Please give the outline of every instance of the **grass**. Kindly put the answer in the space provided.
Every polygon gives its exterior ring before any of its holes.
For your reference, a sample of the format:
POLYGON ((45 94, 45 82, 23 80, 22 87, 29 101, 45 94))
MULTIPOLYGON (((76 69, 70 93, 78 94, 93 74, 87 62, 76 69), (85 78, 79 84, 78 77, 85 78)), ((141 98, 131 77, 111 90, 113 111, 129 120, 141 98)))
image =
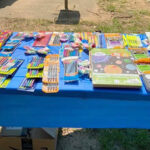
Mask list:
POLYGON ((148 130, 132 129, 102 129, 104 130, 99 130, 99 140, 101 147, 102 150, 150 150, 150 132, 148 130))

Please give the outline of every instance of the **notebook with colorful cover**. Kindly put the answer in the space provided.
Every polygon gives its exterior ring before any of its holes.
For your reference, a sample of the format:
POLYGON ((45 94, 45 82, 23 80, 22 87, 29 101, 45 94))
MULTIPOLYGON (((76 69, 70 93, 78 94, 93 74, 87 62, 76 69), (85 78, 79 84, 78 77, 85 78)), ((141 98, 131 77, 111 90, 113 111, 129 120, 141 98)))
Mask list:
POLYGON ((124 49, 92 49, 91 53, 90 54, 91 67, 92 71, 91 78, 92 76, 92 82, 94 87, 113 87, 132 88, 140 88, 142 85, 140 78, 138 74, 137 69, 134 63, 133 62, 131 54, 128 50, 124 49))
POLYGON ((117 33, 105 33, 104 36, 105 36, 105 40, 107 48, 124 48, 123 40, 122 35, 123 34, 117 33))
POLYGON ((143 46, 140 36, 137 34, 124 34, 123 36, 124 46, 127 46, 131 48, 131 47, 134 48, 139 48, 143 47, 143 46))

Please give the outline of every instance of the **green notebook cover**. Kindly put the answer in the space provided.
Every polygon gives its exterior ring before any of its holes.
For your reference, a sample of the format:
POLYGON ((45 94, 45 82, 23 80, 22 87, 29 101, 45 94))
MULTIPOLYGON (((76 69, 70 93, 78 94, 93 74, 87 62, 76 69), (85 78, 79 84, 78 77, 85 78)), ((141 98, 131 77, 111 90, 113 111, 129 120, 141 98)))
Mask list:
POLYGON ((91 52, 90 57, 91 61, 92 73, 92 80, 94 87, 119 87, 134 88, 138 88, 142 86, 142 84, 139 76, 137 70, 136 66, 133 62, 133 59, 130 52, 128 50, 124 49, 93 49, 91 52))

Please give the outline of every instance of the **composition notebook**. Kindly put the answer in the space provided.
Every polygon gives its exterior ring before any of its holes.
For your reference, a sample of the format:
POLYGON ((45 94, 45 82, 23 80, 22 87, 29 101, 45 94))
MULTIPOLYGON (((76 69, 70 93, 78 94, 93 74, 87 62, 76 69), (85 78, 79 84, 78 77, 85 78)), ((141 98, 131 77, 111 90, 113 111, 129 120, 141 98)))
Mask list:
POLYGON ((92 71, 91 73, 92 81, 94 87, 113 87, 132 88, 140 88, 142 85, 142 83, 138 74, 136 66, 133 62, 131 54, 128 50, 124 49, 95 49, 97 48, 93 49, 92 50, 90 54, 91 67, 92 71))

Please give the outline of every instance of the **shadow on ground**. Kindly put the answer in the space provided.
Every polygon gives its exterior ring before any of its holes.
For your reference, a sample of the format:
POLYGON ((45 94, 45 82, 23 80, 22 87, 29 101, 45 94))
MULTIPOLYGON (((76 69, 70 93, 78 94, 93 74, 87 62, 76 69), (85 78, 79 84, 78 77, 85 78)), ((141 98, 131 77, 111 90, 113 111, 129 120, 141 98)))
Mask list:
POLYGON ((56 21, 54 22, 57 24, 64 24, 68 25, 79 24, 80 20, 80 12, 79 11, 67 10, 60 10, 60 12, 56 21))
POLYGON ((3 8, 7 6, 11 6, 13 3, 17 1, 18 0, 0 0, 0 8, 3 8))
POLYGON ((64 129, 62 129, 61 131, 60 129, 58 141, 57 150, 100 150, 100 146, 99 142, 97 138, 98 137, 98 133, 97 130, 91 130, 93 129, 88 130, 86 129, 72 130, 71 132, 69 131, 64 131, 64 129), (70 133, 65 133, 64 135, 64 132, 68 132, 70 133))

